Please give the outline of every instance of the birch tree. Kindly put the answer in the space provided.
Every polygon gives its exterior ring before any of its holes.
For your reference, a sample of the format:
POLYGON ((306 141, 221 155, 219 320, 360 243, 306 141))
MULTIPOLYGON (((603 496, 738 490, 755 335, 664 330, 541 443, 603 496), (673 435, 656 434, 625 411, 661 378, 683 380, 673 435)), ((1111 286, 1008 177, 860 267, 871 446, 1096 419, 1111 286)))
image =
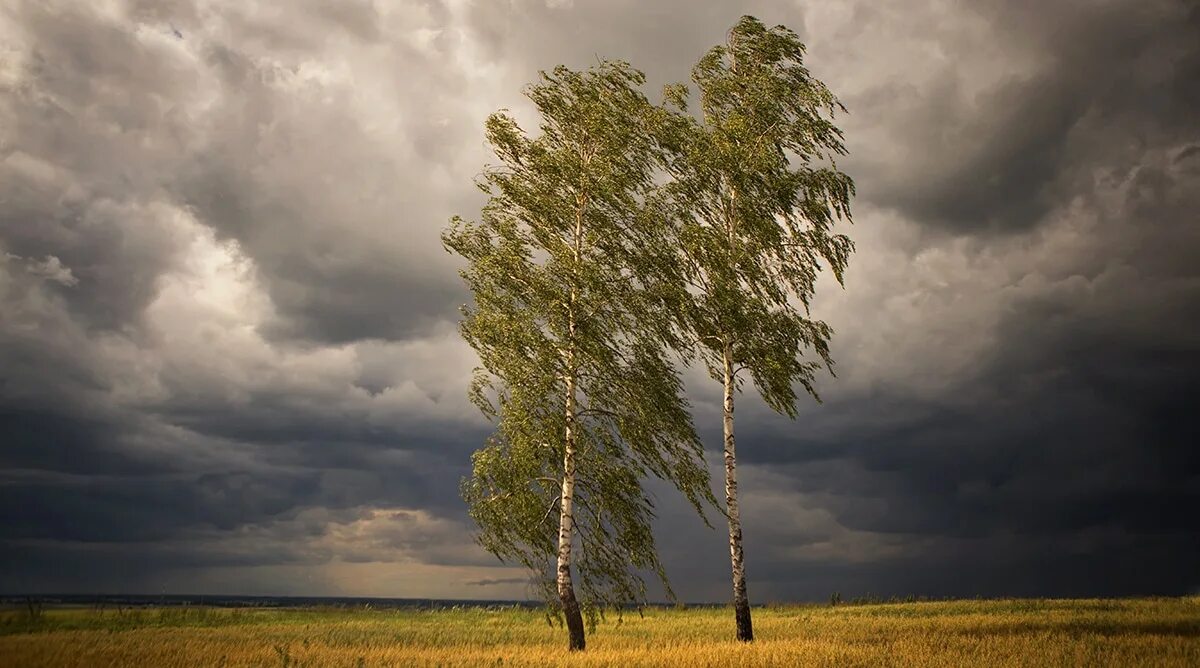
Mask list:
POLYGON ((841 132, 832 122, 835 111, 844 109, 825 85, 813 77, 803 64, 805 48, 795 33, 782 26, 768 29, 754 17, 745 16, 729 31, 726 43, 710 50, 693 69, 692 79, 699 89, 702 125, 681 117, 685 127, 677 147, 682 156, 674 165, 678 193, 687 213, 679 233, 690 271, 691 303, 682 318, 712 378, 722 385, 726 508, 737 638, 749 642, 753 635, 743 556, 743 539, 738 500, 734 419, 735 399, 747 374, 768 406, 794 419, 797 385, 819 401, 813 382, 820 369, 833 370, 828 344, 833 331, 826 323, 812 318, 808 309, 819 273, 827 266, 840 284, 853 244, 846 236, 831 233, 837 219, 850 220, 849 203, 855 189, 851 178, 837 169, 835 159, 846 153, 841 132))
POLYGON ((668 313, 678 309, 678 256, 670 242, 673 232, 653 177, 664 168, 654 128, 664 115, 642 95, 643 75, 624 63, 604 62, 582 73, 559 67, 525 90, 541 116, 539 136, 531 139, 508 112, 495 113, 486 122, 486 136, 501 163, 486 169, 478 184, 489 197, 477 223, 455 218, 442 237, 446 248, 467 260, 462 275, 473 295, 473 304, 464 307, 460 331, 482 360, 470 393, 474 402, 497 426, 487 445, 473 454, 473 470, 461 489, 479 529, 478 542, 496 556, 528 567, 553 610, 565 617, 571 651, 585 649, 585 616, 592 626, 606 607, 645 603, 647 573, 658 577, 671 593, 649 529, 655 507, 642 482, 649 474, 672 482, 698 510, 715 501, 678 374, 664 351, 679 345, 668 313))

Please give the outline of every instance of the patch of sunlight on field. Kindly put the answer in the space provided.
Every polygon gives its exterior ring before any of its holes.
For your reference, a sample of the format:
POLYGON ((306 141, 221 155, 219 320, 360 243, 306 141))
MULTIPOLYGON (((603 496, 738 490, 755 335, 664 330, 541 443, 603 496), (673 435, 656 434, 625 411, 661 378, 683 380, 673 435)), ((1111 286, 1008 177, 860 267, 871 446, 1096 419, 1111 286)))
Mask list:
POLYGON ((226 610, 199 608, 124 611, 50 610, 34 619, 27 612, 9 611, 0 618, 0 665, 23 666, 510 666, 866 666, 1200 666, 1200 597, 1154 599, 961 601, 837 606, 786 606, 755 609, 756 642, 745 646, 730 640, 733 633, 732 613, 726 609, 656 609, 603 623, 590 638, 586 653, 567 654, 565 632, 548 624, 540 612, 523 610, 226 610))

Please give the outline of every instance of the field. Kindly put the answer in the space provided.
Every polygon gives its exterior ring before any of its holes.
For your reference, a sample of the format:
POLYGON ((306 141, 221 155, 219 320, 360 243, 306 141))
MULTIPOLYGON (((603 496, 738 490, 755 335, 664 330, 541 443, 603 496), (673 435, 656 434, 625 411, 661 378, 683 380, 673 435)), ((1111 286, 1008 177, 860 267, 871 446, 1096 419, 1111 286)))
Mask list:
POLYGON ((768 607, 754 610, 757 640, 751 646, 732 642, 732 613, 725 608, 655 609, 602 623, 590 637, 586 653, 567 654, 564 630, 551 626, 540 612, 520 609, 375 610, 162 608, 125 610, 53 609, 36 615, 14 609, 0 615, 0 665, 7 666, 393 666, 799 666, 1200 666, 1200 597, 1155 599, 958 601, 865 605, 768 607))

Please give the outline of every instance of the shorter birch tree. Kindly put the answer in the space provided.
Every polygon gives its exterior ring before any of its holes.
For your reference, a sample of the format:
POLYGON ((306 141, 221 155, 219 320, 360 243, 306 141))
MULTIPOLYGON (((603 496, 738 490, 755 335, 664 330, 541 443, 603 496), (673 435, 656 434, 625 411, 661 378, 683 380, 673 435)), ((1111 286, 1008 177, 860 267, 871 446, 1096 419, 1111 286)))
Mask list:
POLYGON ((604 62, 582 73, 559 66, 525 91, 541 116, 540 137, 530 138, 513 117, 501 111, 488 119, 485 133, 501 164, 486 169, 478 186, 489 196, 478 223, 455 218, 442 237, 446 248, 466 259, 462 275, 474 298, 463 310, 461 333, 482 361, 471 390, 471 398, 497 427, 485 446, 474 454, 472 475, 463 481, 462 493, 479 528, 478 543, 503 560, 529 568, 551 608, 565 617, 571 651, 585 649, 585 617, 593 626, 605 607, 645 603, 645 574, 654 574, 672 595, 650 531, 655 507, 642 482, 649 474, 671 482, 700 513, 713 499, 701 444, 693 428, 680 379, 665 351, 680 345, 670 315, 679 305, 679 264, 663 203, 654 181, 664 158, 654 129, 664 114, 639 92, 645 77, 624 63, 604 62))

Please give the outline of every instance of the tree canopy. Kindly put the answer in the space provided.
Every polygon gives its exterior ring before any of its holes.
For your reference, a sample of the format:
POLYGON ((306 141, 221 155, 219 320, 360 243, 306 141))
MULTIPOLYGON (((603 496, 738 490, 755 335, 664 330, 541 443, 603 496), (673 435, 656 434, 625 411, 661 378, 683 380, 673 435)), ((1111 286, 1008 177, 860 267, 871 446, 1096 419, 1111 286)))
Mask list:
POLYGON ((487 168, 478 184, 489 197, 477 223, 455 218, 443 237, 446 247, 467 260, 462 274, 475 300, 463 309, 462 333, 482 362, 471 391, 472 399, 496 424, 495 434, 473 457, 473 472, 461 487, 484 547, 502 559, 524 564, 541 584, 547 600, 566 613, 574 648, 582 649, 582 628, 576 641, 572 570, 578 577, 580 607, 592 622, 603 608, 646 601, 645 573, 654 573, 671 592, 650 532, 655 503, 642 484, 649 474, 671 482, 698 510, 714 501, 700 444, 669 351, 677 342, 669 311, 678 295, 678 270, 666 200, 655 181, 666 155, 655 130, 664 115, 641 94, 644 75, 623 62, 603 62, 582 73, 559 66, 525 91, 541 115, 540 135, 531 138, 507 112, 494 113, 486 122, 487 138, 501 163, 487 168))

